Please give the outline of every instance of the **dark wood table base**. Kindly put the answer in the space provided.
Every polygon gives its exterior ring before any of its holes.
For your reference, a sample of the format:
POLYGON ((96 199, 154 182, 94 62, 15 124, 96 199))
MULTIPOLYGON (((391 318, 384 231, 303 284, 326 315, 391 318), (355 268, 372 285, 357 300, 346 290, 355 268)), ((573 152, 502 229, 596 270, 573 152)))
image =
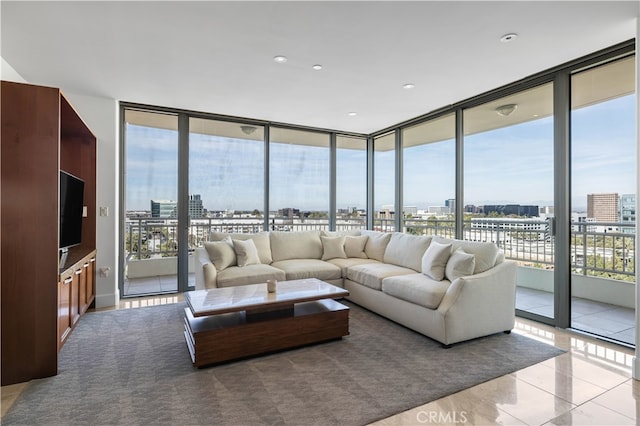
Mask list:
POLYGON ((259 310, 236 312, 198 317, 194 317, 189 307, 185 308, 185 319, 184 334, 194 367, 199 367, 302 346, 341 338, 349 334, 349 308, 330 298, 317 301, 298 303, 289 307, 272 310, 259 310))

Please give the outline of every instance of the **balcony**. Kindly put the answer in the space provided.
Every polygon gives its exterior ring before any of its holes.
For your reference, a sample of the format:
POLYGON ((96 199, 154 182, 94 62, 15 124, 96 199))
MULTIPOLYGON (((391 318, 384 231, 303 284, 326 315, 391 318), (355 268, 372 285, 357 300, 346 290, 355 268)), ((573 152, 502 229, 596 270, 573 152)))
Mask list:
MULTIPOLYGON (((574 222, 571 226, 572 317, 572 327, 635 345, 635 223, 574 222)), ((553 236, 550 221, 537 219, 473 218, 464 222, 464 239, 472 241, 493 241, 505 252, 505 258, 518 261, 517 294, 516 307, 521 310, 551 317, 553 313, 553 272, 555 257, 553 236)), ((176 292, 177 257, 177 221, 137 217, 127 218, 125 248, 126 256, 124 297, 156 293, 176 292)), ((230 218, 193 219, 189 227, 189 254, 208 240, 212 232, 252 233, 263 231, 263 218, 230 218)), ((403 232, 419 235, 437 235, 454 238, 455 224, 452 219, 418 219, 410 218, 405 220, 403 232)), ((270 229, 280 231, 329 230, 328 220, 277 218, 270 221, 270 229)), ((365 229, 365 222, 359 218, 338 220, 337 230, 365 229)), ((374 222, 374 230, 394 231, 394 220, 377 218, 374 222)), ((189 281, 193 282, 193 258, 190 254, 189 268, 189 281)))

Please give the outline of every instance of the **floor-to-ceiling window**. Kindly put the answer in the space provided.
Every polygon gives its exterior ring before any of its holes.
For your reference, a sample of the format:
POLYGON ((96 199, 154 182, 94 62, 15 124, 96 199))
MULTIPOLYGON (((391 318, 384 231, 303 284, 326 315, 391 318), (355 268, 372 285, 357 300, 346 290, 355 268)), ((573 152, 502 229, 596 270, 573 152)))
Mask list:
POLYGON ((395 208, 395 157, 395 133, 391 133, 374 138, 374 193, 373 197, 374 201, 373 222, 375 230, 386 231, 395 231, 395 217, 396 213, 395 208))
POLYGON ((286 230, 329 229, 330 179, 330 135, 326 133, 297 130, 285 128, 271 127, 269 147, 269 192, 270 230, 286 230))
POLYGON ((177 275, 178 228, 177 224, 178 192, 178 115, 128 109, 124 115, 124 152, 123 159, 124 181, 124 234, 122 240, 123 268, 123 279, 121 285, 121 296, 127 296, 173 292, 177 292, 177 275))
POLYGON ((404 232, 415 234, 442 235, 448 237, 455 237, 455 197, 456 179, 455 120, 453 113, 402 130, 403 157, 403 178, 404 232))
POLYGON ((571 258, 572 263, 571 286, 571 327, 635 345, 635 247, 636 129, 635 56, 587 69, 571 75, 571 184, 572 224, 571 258))
POLYGON ((336 141, 336 230, 361 229, 366 228, 367 202, 367 149, 366 139, 346 136, 337 136, 336 141))
POLYGON ((553 83, 548 83, 491 101, 464 111, 464 239, 475 241, 493 241, 504 251, 506 257, 517 260, 519 264, 516 308, 550 318, 554 318, 554 238, 552 222, 554 215, 554 134, 553 111, 553 83))
POLYGON ((264 130, 263 126, 201 118, 190 118, 189 123, 189 244, 191 250, 208 240, 211 232, 225 232, 242 233, 262 231, 264 226, 264 199, 265 153, 264 130))

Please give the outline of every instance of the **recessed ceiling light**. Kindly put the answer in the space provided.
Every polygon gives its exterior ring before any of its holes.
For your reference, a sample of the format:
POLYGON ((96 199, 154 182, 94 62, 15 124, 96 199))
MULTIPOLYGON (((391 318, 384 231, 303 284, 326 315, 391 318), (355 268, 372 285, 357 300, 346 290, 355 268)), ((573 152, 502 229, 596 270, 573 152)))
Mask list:
POLYGON ((348 115, 351 116, 356 116, 357 114, 357 112, 349 112, 348 115))
POLYGON ((411 83, 407 83, 403 85, 403 88, 406 89, 411 89, 415 88, 415 84, 411 83))
POLYGON ((514 33, 510 33, 503 35, 500 39, 501 42, 505 43, 510 42, 517 38, 518 36, 518 34, 514 33))
POLYGON ((279 55, 273 58, 274 61, 278 63, 283 63, 287 61, 287 58, 285 56, 279 55))
POLYGON ((323 66, 319 64, 316 64, 311 67, 315 70, 320 70, 324 67, 323 66))

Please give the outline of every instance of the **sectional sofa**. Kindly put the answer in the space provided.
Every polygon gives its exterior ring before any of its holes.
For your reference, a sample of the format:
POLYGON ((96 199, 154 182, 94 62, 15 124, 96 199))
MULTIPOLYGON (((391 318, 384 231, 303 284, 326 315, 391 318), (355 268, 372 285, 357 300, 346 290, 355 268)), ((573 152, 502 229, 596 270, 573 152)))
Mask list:
POLYGON ((516 263, 506 259, 494 243, 464 241, 434 236, 418 236, 396 232, 390 233, 364 230, 342 233, 319 231, 283 232, 272 231, 253 234, 212 233, 210 240, 196 250, 196 289, 214 288, 265 282, 267 279, 288 280, 314 277, 345 288, 350 292, 349 300, 440 342, 445 346, 455 343, 499 332, 509 332, 514 326, 515 310, 516 263))

